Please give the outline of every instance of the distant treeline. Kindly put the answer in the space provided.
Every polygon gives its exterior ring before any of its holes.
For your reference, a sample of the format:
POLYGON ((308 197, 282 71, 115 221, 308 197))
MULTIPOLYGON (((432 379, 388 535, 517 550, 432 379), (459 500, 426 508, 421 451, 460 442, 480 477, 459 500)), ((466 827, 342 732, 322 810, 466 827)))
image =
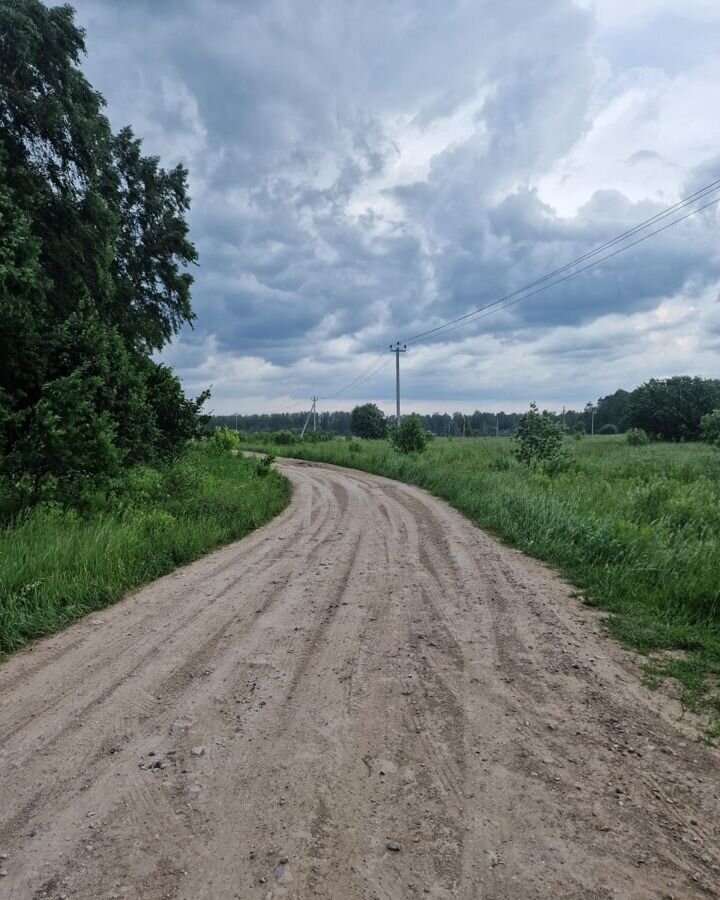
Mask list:
MULTIPOLYGON (((624 432, 631 428, 643 429, 648 435, 667 440, 697 440, 700 436, 702 416, 720 409, 720 381, 687 376, 675 376, 667 379, 653 379, 629 392, 622 389, 599 399, 596 404, 588 403, 583 410, 545 411, 548 416, 571 432, 610 434, 624 432)), ((507 436, 515 433, 522 413, 496 413, 476 411, 471 414, 455 413, 436 413, 421 416, 424 428, 438 436, 507 436)), ((227 426, 249 434, 285 431, 298 435, 309 417, 307 412, 291 413, 215 416, 209 420, 208 427, 211 431, 218 426, 227 426)), ((343 436, 351 434, 351 411, 317 413, 317 430, 322 433, 343 436)), ((307 429, 312 430, 312 418, 307 429)), ((380 411, 373 407, 379 417, 380 411)))
MULTIPOLYGON (((438 436, 506 436, 514 433, 522 413, 495 413, 476 411, 472 414, 452 413, 435 413, 421 416, 425 429, 438 436)), ((208 427, 211 431, 220 426, 226 426, 247 433, 288 431, 299 434, 308 417, 308 411, 297 413, 288 413, 214 416, 209 420, 208 427)), ((317 413, 317 431, 345 436, 350 434, 351 411, 337 411, 317 413)), ((565 411, 565 426, 574 431, 579 423, 591 430, 590 412, 565 411)), ((558 421, 563 422, 563 414, 549 413, 558 421)), ((311 431, 313 427, 312 417, 306 430, 311 431)), ((596 428, 598 420, 596 412, 596 428)))

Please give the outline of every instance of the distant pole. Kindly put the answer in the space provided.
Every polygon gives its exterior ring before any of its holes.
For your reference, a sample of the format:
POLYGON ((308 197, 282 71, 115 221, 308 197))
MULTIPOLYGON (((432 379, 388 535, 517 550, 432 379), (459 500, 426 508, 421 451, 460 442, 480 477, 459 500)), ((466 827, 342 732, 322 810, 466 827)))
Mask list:
POLYGON ((499 437, 499 414, 496 414, 496 437, 499 437))
POLYGON ((395 346, 391 345, 390 350, 395 353, 396 357, 396 423, 399 428, 401 421, 400 398, 400 353, 407 351, 406 345, 401 346, 400 342, 398 341, 395 346))
POLYGON ((565 405, 563 406, 562 419, 563 429, 565 429, 565 420, 566 410, 565 405))
POLYGON ((312 399, 312 406, 310 411, 309 411, 301 432, 300 437, 303 437, 310 419, 311 415, 313 416, 313 431, 317 430, 316 429, 316 403, 318 398, 314 396, 312 399))
POLYGON ((312 409, 313 415, 313 432, 317 432, 317 410, 316 406, 318 398, 315 396, 311 399, 313 399, 313 405, 312 409))
POLYGON ((594 423, 596 407, 592 407, 591 412, 591 436, 594 436, 594 423))
POLYGON ((236 413, 235 418, 235 429, 237 433, 238 431, 238 416, 236 413))

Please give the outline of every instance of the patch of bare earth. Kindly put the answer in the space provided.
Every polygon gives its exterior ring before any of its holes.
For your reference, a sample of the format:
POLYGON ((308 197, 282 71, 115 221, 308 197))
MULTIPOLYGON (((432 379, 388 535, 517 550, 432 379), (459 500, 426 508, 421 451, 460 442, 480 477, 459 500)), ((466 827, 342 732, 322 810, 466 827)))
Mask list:
POLYGON ((631 657, 603 635, 597 614, 570 597, 570 588, 546 568, 491 539, 441 502, 412 487, 333 467, 281 462, 295 486, 295 500, 284 514, 245 540, 221 550, 13 657, 0 668, 0 855, 1 898, 114 898, 394 900, 400 898, 643 900, 718 897, 720 813, 717 751, 698 745, 670 699, 641 686, 631 657))

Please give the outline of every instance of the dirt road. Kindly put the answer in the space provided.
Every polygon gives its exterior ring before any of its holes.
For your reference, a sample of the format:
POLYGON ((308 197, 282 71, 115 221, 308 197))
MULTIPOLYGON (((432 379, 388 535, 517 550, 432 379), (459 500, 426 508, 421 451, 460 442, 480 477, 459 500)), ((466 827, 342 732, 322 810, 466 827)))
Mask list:
POLYGON ((560 898, 697 898, 719 895, 720 755, 694 742, 668 699, 643 689, 629 656, 603 635, 598 616, 571 598, 567 586, 545 568, 489 538, 441 502, 412 487, 330 467, 284 462, 280 467, 294 481, 295 497, 285 514, 251 536, 159 581, 0 665, 0 855, 0 898, 213 898, 331 898, 337 900, 560 898))

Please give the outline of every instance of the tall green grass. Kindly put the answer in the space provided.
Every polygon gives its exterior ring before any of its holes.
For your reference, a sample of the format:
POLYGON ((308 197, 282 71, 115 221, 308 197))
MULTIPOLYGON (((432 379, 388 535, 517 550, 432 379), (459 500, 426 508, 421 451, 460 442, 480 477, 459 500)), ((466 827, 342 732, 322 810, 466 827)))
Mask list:
POLYGON ((290 492, 288 484, 277 472, 265 470, 258 461, 230 455, 213 455, 197 447, 176 463, 160 469, 143 467, 128 472, 117 495, 98 500, 96 508, 84 513, 48 505, 35 508, 0 531, 0 653, 12 651, 31 639, 58 629, 78 617, 112 603, 129 590, 172 570, 231 540, 240 538, 278 513, 288 503, 290 492))
POLYGON ((684 700, 689 704, 714 704, 720 714, 720 704, 708 689, 709 676, 720 676, 720 452, 699 444, 657 444, 630 448, 621 437, 599 437, 569 442, 574 461, 569 470, 551 477, 531 470, 513 459, 509 439, 435 440, 422 455, 402 457, 383 442, 337 440, 329 443, 297 443, 283 450, 287 455, 350 466, 418 485, 451 503, 475 522, 526 552, 554 565, 581 589, 587 601, 611 611, 609 626, 618 638, 652 657, 654 675, 673 675, 684 685, 684 700))

